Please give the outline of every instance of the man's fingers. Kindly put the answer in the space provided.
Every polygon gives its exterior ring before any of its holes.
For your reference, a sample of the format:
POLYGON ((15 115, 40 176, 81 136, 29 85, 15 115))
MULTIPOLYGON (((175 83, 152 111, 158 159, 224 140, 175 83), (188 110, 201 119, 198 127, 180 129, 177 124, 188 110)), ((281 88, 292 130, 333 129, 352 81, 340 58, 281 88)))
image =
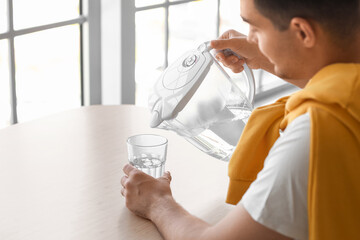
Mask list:
POLYGON ((221 50, 224 49, 229 48, 229 40, 225 39, 227 40, 212 40, 210 43, 210 44, 212 48, 221 50))
POLYGON ((223 52, 218 52, 215 56, 218 61, 222 61, 226 58, 223 52))
POLYGON ((218 39, 229 39, 235 37, 245 37, 247 36, 233 29, 229 29, 231 30, 228 30, 221 35, 218 39))
POLYGON ((247 43, 246 36, 241 36, 239 37, 227 39, 223 39, 213 40, 210 42, 211 47, 215 49, 221 50, 229 48, 229 49, 233 49, 232 50, 241 48, 244 43, 245 46, 247 43), (243 42, 243 44, 241 44, 242 40, 243 42))
POLYGON ((126 164, 123 168, 123 172, 127 175, 129 175, 131 171, 137 170, 135 167, 130 164, 126 164))
POLYGON ((235 73, 239 73, 243 71, 244 69, 244 67, 242 66, 237 66, 230 69, 235 73))
POLYGON ((126 182, 128 181, 128 177, 127 176, 123 176, 121 179, 121 184, 125 189, 126 182))
POLYGON ((238 65, 242 65, 246 62, 245 61, 244 59, 240 59, 240 58, 234 55, 230 55, 232 56, 226 57, 223 61, 224 63, 228 65, 234 65, 234 64, 238 65))

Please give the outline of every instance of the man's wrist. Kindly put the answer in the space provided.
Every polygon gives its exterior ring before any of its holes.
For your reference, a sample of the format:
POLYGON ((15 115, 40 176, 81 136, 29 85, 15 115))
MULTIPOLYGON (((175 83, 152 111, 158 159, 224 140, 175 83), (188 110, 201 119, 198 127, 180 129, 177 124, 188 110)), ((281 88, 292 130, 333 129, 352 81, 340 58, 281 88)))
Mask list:
POLYGON ((164 218, 169 212, 173 211, 177 208, 181 206, 177 204, 172 196, 164 196, 160 198, 159 198, 155 201, 154 201, 149 210, 149 214, 148 212, 149 219, 155 223, 157 223, 159 220, 164 218))

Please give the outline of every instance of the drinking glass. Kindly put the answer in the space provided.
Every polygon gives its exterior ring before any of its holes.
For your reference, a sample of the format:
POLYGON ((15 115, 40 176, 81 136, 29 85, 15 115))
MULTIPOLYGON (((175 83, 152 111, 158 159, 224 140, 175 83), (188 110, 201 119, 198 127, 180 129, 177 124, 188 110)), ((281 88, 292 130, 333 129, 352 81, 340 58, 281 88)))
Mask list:
POLYGON ((155 178, 161 177, 164 174, 166 157, 168 140, 165 137, 153 134, 142 134, 129 137, 127 141, 128 155, 129 162, 138 169, 146 173, 155 178))

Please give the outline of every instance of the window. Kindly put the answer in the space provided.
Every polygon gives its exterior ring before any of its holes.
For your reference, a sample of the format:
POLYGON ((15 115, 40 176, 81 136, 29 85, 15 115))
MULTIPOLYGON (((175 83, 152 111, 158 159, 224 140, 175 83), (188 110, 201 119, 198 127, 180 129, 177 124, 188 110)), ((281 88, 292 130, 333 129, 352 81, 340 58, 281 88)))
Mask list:
POLYGON ((90 3, 93 1, 69 0, 58 0, 54 1, 40 0, 0 0, 0 128, 16 123, 30 120, 50 114, 84 105, 88 93, 85 89, 85 85, 91 85, 90 74, 87 66, 92 60, 88 58, 90 46, 96 47, 91 39, 91 44, 83 44, 89 42, 89 35, 99 35, 99 30, 96 34, 96 29, 90 27, 90 22, 100 18, 93 15, 96 5, 90 3))
POLYGON ((11 120, 11 105, 9 99, 10 101, 10 87, 9 76, 8 47, 8 42, 4 40, 0 40, 0 128, 4 127, 9 125, 11 120))
MULTIPOLYGON (((147 106, 147 99, 153 85, 167 65, 176 59, 189 49, 193 49, 198 45, 206 41, 217 38, 220 34, 229 29, 234 29, 245 34, 248 32, 248 26, 240 17, 240 0, 234 0, 139 0, 132 0, 132 5, 126 7, 134 8, 133 15, 135 19, 133 26, 128 26, 128 28, 135 27, 134 35, 136 40, 134 48, 135 60, 134 64, 136 89, 134 96, 136 105, 147 106)), ((263 93, 290 87, 281 80, 276 77, 262 70, 255 70, 257 99, 270 95, 263 93)), ((130 38, 129 34, 123 34, 123 39, 130 38)), ((130 67, 125 71, 132 71, 130 67)))

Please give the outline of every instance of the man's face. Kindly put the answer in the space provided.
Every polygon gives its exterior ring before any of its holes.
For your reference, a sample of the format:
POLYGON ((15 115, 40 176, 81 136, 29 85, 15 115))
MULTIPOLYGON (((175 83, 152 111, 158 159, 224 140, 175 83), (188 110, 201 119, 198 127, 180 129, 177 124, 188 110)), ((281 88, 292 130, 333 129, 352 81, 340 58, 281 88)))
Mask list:
POLYGON ((301 71, 302 65, 301 58, 299 58, 301 54, 297 48, 295 39, 289 32, 288 30, 282 31, 276 29, 269 19, 265 17, 258 11, 254 5, 254 0, 241 0, 241 16, 245 22, 248 22, 250 27, 248 38, 249 41, 257 43, 261 52, 275 65, 275 72, 279 77, 291 79, 302 79, 303 75, 301 71))

